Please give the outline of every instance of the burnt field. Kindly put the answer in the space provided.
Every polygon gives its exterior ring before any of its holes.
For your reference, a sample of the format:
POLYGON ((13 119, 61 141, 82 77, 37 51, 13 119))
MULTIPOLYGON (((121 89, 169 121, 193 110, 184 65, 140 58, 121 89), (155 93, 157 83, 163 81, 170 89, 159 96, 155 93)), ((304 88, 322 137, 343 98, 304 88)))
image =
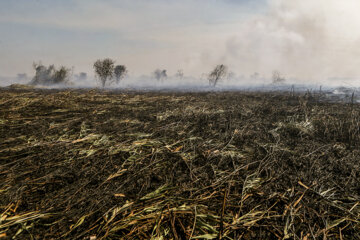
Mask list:
POLYGON ((302 95, 291 96, 284 93, 155 93, 115 92, 75 90, 20 90, 0 89, 0 239, 248 239, 360 239, 360 105, 343 103, 330 103, 320 96, 302 95))

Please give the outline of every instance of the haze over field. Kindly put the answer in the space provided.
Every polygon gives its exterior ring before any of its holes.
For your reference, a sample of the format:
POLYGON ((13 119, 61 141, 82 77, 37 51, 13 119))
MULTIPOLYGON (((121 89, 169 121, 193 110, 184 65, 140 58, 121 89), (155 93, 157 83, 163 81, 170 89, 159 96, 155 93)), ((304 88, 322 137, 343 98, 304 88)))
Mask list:
POLYGON ((0 239, 145 239, 217 239, 221 240, 250 239, 360 239, 360 0, 10 0, 0 0, 0 239))
MULTIPOLYGON (((34 75, 32 62, 41 60, 45 65, 53 64, 74 67, 74 73, 85 72, 93 76, 92 65, 96 59, 109 57, 128 67, 130 76, 150 75, 156 68, 167 69, 170 75, 174 75, 178 69, 183 69, 186 75, 200 80, 201 74, 208 73, 216 64, 225 64, 238 76, 243 76, 248 80, 256 71, 262 79, 270 78, 273 70, 279 70, 287 79, 300 79, 302 83, 326 82, 328 84, 342 84, 345 78, 347 83, 355 84, 360 76, 360 28, 358 27, 360 2, 356 0, 341 1, 335 0, 252 0, 185 0, 181 1, 156 0, 152 1, 138 0, 105 1, 89 0, 2 0, 0 5, 0 76, 12 77, 19 73, 27 73, 30 77, 34 75)), ((1 86, 8 80, 1 77, 1 86)))

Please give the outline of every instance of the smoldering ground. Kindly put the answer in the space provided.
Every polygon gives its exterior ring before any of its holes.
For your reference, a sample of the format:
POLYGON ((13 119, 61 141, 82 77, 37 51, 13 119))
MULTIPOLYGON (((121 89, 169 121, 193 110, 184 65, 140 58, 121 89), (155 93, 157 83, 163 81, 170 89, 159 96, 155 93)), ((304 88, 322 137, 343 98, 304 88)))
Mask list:
POLYGON ((359 195, 359 139, 359 104, 325 102, 322 95, 266 93, 196 93, 122 92, 91 90, 58 90, 0 89, 0 187, 1 191, 0 206, 0 237, 19 239, 219 239, 294 239, 359 239, 360 218, 359 195))

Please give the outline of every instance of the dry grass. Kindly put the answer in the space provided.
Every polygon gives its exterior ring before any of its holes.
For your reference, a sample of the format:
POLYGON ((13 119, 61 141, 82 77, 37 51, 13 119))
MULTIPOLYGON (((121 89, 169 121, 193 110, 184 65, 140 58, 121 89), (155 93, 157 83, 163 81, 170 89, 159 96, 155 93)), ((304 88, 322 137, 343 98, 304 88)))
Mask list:
POLYGON ((359 106, 320 101, 310 96, 288 96, 284 94, 256 93, 146 93, 17 89, 1 89, 0 98, 0 238, 9 239, 245 239, 360 239, 360 193, 359 106))

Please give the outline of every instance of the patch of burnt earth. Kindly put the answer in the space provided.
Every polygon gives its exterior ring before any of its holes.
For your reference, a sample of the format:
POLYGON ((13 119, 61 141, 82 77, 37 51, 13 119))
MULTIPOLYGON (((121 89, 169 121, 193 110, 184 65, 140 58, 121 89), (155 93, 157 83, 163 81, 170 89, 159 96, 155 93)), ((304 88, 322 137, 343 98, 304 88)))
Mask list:
POLYGON ((222 92, 216 93, 117 92, 74 90, 22 90, 0 89, 0 237, 19 239, 360 239, 360 171, 359 160, 360 106, 341 103, 331 103, 315 95, 294 95, 279 93, 222 92))

